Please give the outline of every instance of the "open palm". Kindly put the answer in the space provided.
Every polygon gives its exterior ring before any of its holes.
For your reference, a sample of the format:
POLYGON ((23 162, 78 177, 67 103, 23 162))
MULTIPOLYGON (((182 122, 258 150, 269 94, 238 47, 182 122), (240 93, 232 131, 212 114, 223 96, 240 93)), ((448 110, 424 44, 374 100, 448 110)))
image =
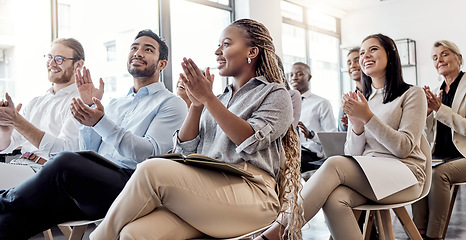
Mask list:
POLYGON ((95 88, 95 87, 92 81, 89 69, 88 70, 85 66, 83 69, 83 73, 81 74, 80 70, 78 69, 76 73, 76 82, 78 90, 80 94, 80 97, 84 103, 90 106, 91 105, 95 103, 92 100, 93 96, 94 97, 100 100, 102 99, 104 91, 104 83, 102 79, 103 78, 100 78, 99 83, 99 88, 95 88))

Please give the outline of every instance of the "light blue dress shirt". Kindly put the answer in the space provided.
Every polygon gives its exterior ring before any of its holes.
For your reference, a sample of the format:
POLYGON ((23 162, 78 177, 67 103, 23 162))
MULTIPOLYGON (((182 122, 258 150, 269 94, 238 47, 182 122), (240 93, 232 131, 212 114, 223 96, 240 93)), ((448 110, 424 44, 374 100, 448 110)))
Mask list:
POLYGON ((135 169, 137 164, 145 160, 150 156, 166 153, 173 148, 172 136, 174 132, 180 128, 187 114, 187 107, 184 101, 166 89, 163 83, 157 82, 141 88, 136 94, 132 87, 127 96, 112 100, 105 109, 105 115, 94 127, 80 126, 80 148, 83 150, 93 150, 110 160, 125 168, 135 169))

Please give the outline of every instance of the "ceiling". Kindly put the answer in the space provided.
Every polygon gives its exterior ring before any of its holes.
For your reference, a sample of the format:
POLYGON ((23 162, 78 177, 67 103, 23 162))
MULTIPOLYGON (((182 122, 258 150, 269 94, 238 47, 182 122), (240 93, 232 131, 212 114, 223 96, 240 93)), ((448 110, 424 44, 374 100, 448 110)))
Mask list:
POLYGON ((379 5, 388 0, 288 0, 293 2, 310 7, 315 8, 321 9, 325 12, 329 13, 338 17, 343 17, 346 13, 364 8, 371 7, 379 5))

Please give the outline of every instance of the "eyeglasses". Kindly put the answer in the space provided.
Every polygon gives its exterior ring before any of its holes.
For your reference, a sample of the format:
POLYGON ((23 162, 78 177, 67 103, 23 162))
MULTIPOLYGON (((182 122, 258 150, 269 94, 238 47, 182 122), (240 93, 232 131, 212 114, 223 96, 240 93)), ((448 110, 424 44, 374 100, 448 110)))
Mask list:
POLYGON ((58 56, 44 55, 45 59, 46 58, 48 64, 53 58, 54 62, 58 65, 60 65, 66 60, 80 60, 77 58, 67 58, 60 56, 56 55, 58 56))

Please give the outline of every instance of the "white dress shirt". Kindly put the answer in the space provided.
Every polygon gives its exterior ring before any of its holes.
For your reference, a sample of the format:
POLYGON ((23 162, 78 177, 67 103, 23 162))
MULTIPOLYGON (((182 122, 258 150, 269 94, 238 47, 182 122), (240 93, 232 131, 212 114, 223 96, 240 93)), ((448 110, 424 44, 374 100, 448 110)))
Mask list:
POLYGON ((57 153, 63 151, 75 151, 79 149, 77 123, 74 119, 69 109, 72 98, 78 98, 79 94, 75 82, 53 94, 53 90, 51 87, 44 96, 35 97, 28 105, 24 107, 21 114, 26 120, 45 133, 38 148, 25 139, 22 135, 15 130, 12 133, 10 145, 0 153, 9 153, 18 147, 22 146, 21 153, 31 152, 45 159, 49 159, 51 153, 57 153))
MULTIPOLYGON (((306 127, 309 131, 313 130, 315 133, 320 132, 333 132, 337 131, 336 122, 333 113, 332 107, 330 101, 312 93, 309 90, 301 95, 303 97, 301 109, 301 113, 300 120, 306 127)), ((316 153, 319 158, 324 156, 320 142, 316 134, 312 139, 306 139, 301 132, 299 132, 301 145, 316 153)))

